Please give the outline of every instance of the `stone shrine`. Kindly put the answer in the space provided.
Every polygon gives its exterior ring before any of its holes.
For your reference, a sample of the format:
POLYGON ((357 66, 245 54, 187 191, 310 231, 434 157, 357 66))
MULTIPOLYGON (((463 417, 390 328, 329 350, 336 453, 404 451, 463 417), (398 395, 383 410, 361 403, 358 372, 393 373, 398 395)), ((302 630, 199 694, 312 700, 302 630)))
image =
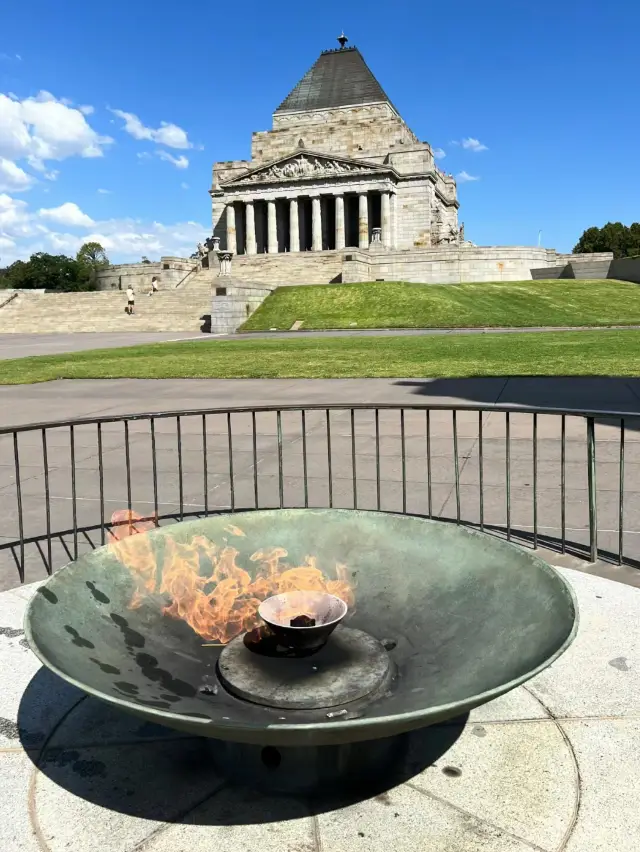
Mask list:
POLYGON ((356 48, 346 46, 346 37, 340 36, 341 48, 325 51, 275 111, 272 130, 253 133, 250 160, 214 163, 212 191, 213 228, 223 247, 239 255, 337 251, 352 247, 368 251, 378 228, 380 248, 409 249, 460 243, 455 179, 437 168, 430 144, 420 141, 406 124, 356 48))
POLYGON ((478 246, 464 238, 464 226, 459 224, 456 180, 437 166, 430 143, 421 140, 411 131, 357 49, 342 35, 337 49, 324 51, 273 113, 272 129, 252 133, 251 159, 214 163, 211 189, 212 232, 189 259, 168 257, 152 264, 127 264, 109 267, 97 274, 99 289, 126 289, 129 283, 144 285, 152 274, 162 290, 175 290, 198 299, 212 293, 211 330, 222 332, 235 330, 275 287, 291 285, 388 281, 443 283, 511 281, 557 276, 578 264, 578 277, 591 275, 589 264, 609 263, 612 255, 567 255, 537 246, 478 246))

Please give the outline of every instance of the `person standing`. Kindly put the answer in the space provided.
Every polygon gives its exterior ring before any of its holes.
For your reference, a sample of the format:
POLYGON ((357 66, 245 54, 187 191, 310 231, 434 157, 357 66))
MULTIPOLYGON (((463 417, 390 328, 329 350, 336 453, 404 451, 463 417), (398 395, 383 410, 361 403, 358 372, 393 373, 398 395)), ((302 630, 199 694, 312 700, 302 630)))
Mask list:
POLYGON ((158 292, 158 284, 157 277, 153 276, 151 282, 151 289, 149 292, 149 296, 151 296, 155 293, 158 292))
POLYGON ((129 285, 126 290, 127 300, 127 313, 132 316, 134 312, 135 300, 135 294, 132 285, 129 285))

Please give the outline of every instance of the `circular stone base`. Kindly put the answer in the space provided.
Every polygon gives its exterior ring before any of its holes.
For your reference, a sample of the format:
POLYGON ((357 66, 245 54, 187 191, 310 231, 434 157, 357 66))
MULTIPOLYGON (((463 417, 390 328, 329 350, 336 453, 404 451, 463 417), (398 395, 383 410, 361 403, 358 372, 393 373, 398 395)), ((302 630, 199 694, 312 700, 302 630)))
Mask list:
POLYGON ((364 789, 387 776, 406 754, 409 740, 407 734, 378 740, 332 746, 306 747, 288 747, 260 746, 213 740, 207 742, 216 769, 230 781, 244 786, 248 784, 252 787, 269 793, 302 795, 315 794, 333 794, 339 790, 364 789))
POLYGON ((222 683, 232 694, 258 704, 287 709, 315 709, 342 705, 367 696, 386 683, 391 673, 390 658, 380 642, 362 631, 339 626, 333 633, 326 645, 313 655, 304 657, 285 656, 267 647, 265 652, 260 652, 260 644, 252 646, 244 635, 232 640, 221 653, 218 663, 218 672, 222 683))

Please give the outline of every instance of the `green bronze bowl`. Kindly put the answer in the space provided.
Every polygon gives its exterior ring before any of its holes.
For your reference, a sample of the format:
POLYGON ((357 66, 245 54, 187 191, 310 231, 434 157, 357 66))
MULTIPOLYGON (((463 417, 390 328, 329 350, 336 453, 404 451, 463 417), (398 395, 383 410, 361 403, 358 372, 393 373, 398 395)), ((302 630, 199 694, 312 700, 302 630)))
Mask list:
POLYGON ((96 550, 59 570, 36 592, 27 610, 25 630, 30 646, 43 663, 62 678, 111 705, 157 723, 207 737, 239 743, 284 746, 337 745, 394 736, 462 714, 505 693, 541 672, 567 649, 577 630, 577 607, 572 591, 559 573, 529 551, 472 529, 414 517, 366 511, 294 509, 236 513, 166 526, 96 550), (257 608, 267 596, 296 587, 320 588, 341 598, 349 604, 349 613, 319 654, 303 663, 269 658, 270 674, 289 673, 308 692, 307 706, 288 710, 233 695, 219 677, 219 659, 229 641, 258 626, 257 608), (344 692, 358 698, 332 704, 326 697, 335 664, 350 670, 344 660, 334 663, 348 644, 344 637, 373 637, 389 656, 389 673, 383 686, 363 696, 363 688, 344 692))

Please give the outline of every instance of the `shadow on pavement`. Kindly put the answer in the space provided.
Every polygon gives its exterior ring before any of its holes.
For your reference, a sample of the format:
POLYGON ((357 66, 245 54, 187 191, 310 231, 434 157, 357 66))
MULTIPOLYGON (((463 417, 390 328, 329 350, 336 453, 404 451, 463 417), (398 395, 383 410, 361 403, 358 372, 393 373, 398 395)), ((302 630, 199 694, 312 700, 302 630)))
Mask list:
MULTIPOLYGON (((435 397, 438 403, 442 398, 455 399, 459 403, 487 405, 508 405, 582 411, 603 410, 637 414, 638 418, 631 417, 625 420, 625 426, 634 429, 640 429, 640 379, 625 377, 506 377, 487 377, 399 380, 393 383, 398 387, 411 388, 413 394, 423 397, 435 397)), ((618 421, 602 417, 598 422, 614 424, 618 421)))
MULTIPOLYGON (((37 785, 35 807, 43 796, 49 809, 57 804, 61 813, 70 812, 64 800, 64 791, 102 808, 143 819, 204 825, 243 825, 284 821, 334 810, 374 797, 385 803, 387 791, 412 778, 442 758, 460 736, 467 722, 466 715, 442 725, 425 728, 404 736, 400 758, 394 770, 372 780, 369 785, 338 793, 333 789, 321 796, 272 796, 244 787, 234 786, 216 773, 212 762, 211 741, 181 735, 175 731, 137 719, 90 698, 65 683, 43 667, 33 677, 22 697, 18 720, 21 742, 37 768, 53 785, 40 780, 37 785), (38 731, 43 715, 53 721, 48 732, 38 731)), ((443 770, 456 772, 444 764, 443 770)))

